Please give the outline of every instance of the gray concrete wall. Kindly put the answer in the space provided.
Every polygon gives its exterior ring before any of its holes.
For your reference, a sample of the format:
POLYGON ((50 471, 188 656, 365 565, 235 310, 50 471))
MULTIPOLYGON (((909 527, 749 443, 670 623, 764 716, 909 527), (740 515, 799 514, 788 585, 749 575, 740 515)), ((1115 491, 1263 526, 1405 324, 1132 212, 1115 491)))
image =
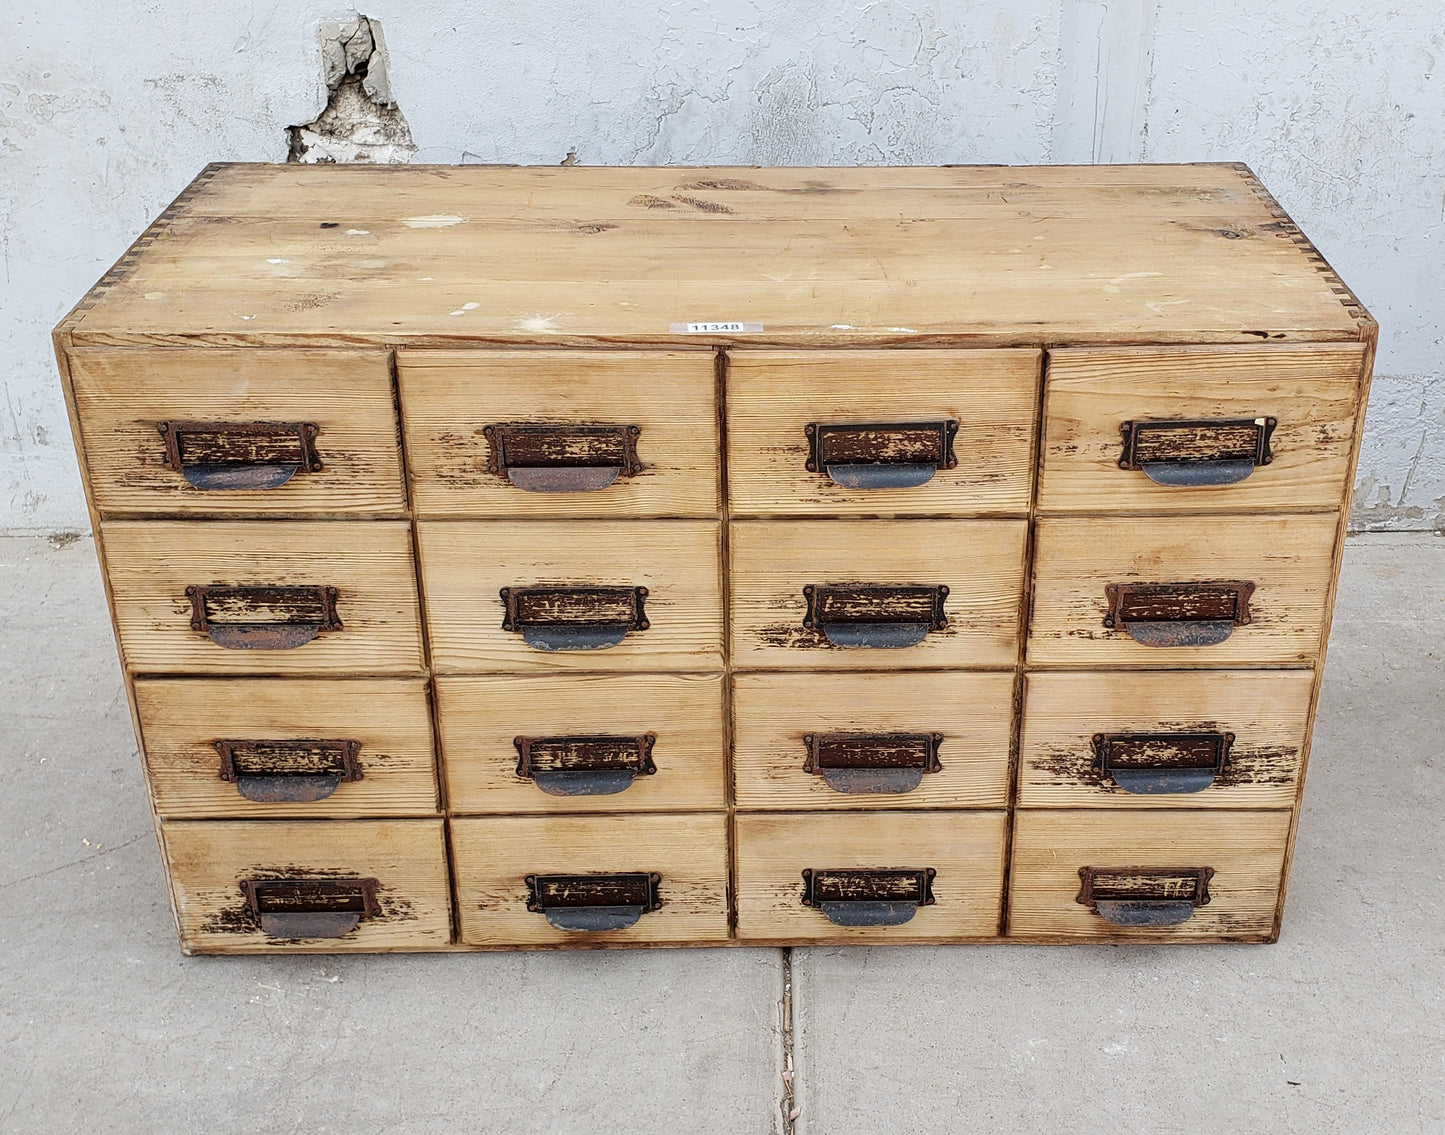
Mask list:
MULTIPOLYGON (((379 0, 365 8, 384 27, 391 90, 412 141, 380 153, 418 161, 619 164, 801 164, 1242 160, 1250 163, 1382 322, 1383 332, 1358 488, 1357 527, 1445 530, 1445 301, 1438 283, 1445 252, 1445 77, 1436 72, 1445 34, 1434 5, 1362 0, 1342 11, 1301 0, 1164 5, 1161 0, 719 0, 707 4, 643 0, 601 7, 583 0, 435 0, 426 6, 379 0)), ((214 160, 285 161, 291 126, 313 122, 328 101, 317 29, 347 13, 319 0, 264 4, 10 0, 0 66, 0 532, 79 530, 87 524, 48 340, 48 329, 202 165, 214 160)))

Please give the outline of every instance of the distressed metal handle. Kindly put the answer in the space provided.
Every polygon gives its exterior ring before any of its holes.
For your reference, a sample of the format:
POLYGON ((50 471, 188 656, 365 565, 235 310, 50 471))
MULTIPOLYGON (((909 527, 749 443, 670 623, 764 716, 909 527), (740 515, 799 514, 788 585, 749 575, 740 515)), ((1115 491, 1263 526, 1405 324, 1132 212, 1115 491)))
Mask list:
POLYGON ((1150 647, 1204 646, 1219 644, 1229 638, 1236 626, 1248 625, 1251 621, 1249 602, 1256 584, 1249 581, 1211 581, 1182 583, 1110 584, 1105 589, 1109 608, 1102 625, 1109 628, 1121 627, 1137 642, 1150 647))
POLYGON ((937 469, 957 467, 953 444, 960 423, 951 419, 918 423, 808 424, 804 429, 809 442, 808 472, 824 472, 834 483, 849 489, 889 489, 915 487, 930 481, 937 469))
POLYGON ((319 429, 315 423, 162 421, 156 424, 165 446, 164 464, 180 473, 191 486, 208 491, 275 489, 283 485, 300 471, 317 472, 324 468, 314 445, 319 429))
POLYGON ((1181 794, 1199 792, 1211 786, 1222 771, 1235 737, 1233 733, 1201 732, 1196 733, 1122 734, 1095 734, 1092 739, 1095 752, 1095 767, 1111 778, 1120 789, 1132 794, 1181 794))
POLYGON ((941 768, 937 753, 944 736, 938 733, 833 733, 829 734, 805 734, 803 738, 807 753, 803 771, 821 777, 831 790, 847 794, 902 794, 919 787, 924 773, 938 772, 941 768))
POLYGON ((653 775, 657 771, 651 755, 656 738, 654 733, 632 736, 598 735, 594 736, 516 737, 513 742, 518 751, 517 776, 533 780, 538 789, 548 794, 562 796, 610 795, 622 792, 640 775, 653 775))
POLYGON ((1154 482, 1166 486, 1212 486, 1232 484, 1246 479, 1257 466, 1271 463, 1270 437, 1278 422, 1273 416, 1254 419, 1226 420, 1129 421, 1120 424, 1124 448, 1118 463, 1121 469, 1138 469, 1154 482))
POLYGON ((1187 921, 1197 908, 1211 902, 1208 886, 1215 872, 1211 867, 1176 868, 1166 867, 1139 867, 1101 868, 1089 866, 1080 868, 1081 888, 1075 901, 1091 908, 1100 917, 1111 924, 1128 927, 1161 927, 1177 925, 1187 921))
POLYGON ((801 904, 819 909, 830 922, 842 926, 894 926, 910 922, 920 906, 933 905, 932 883, 936 875, 935 869, 810 869, 803 870, 804 890, 801 904))
POLYGON ((239 795, 250 800, 264 803, 313 802, 329 798, 341 784, 363 779, 359 757, 360 743, 354 740, 226 740, 212 741, 220 757, 220 779, 234 784, 239 795))
POLYGON ((606 649, 618 645, 631 630, 647 630, 650 625, 643 608, 649 590, 644 587, 555 587, 520 588, 503 587, 500 592, 506 611, 502 626, 504 630, 521 633, 527 645, 542 651, 606 649))
POLYGON ((192 606, 191 629, 207 634, 216 645, 235 650, 273 650, 294 649, 312 641, 320 632, 341 630, 342 625, 336 610, 338 589, 328 586, 243 586, 205 585, 186 587, 186 594, 192 606))
POLYGON ((622 873, 618 874, 552 875, 529 875, 524 879, 529 891, 527 910, 544 914, 550 926, 566 931, 607 931, 625 929, 637 923, 643 914, 660 909, 662 902, 659 895, 660 875, 655 873, 622 873))
POLYGON ((363 919, 375 916, 380 911, 377 897, 378 881, 374 878, 326 878, 247 879, 240 882, 248 910, 258 920, 261 929, 268 937, 283 939, 339 938, 356 929, 363 919))
POLYGON ((920 644, 931 630, 942 630, 948 625, 943 603, 950 591, 945 585, 806 585, 802 591, 808 605, 803 626, 819 631, 834 645, 843 647, 902 648, 920 644))
POLYGON ((642 429, 637 425, 574 424, 492 424, 482 430, 490 445, 488 470, 526 492, 565 493, 598 491, 614 483, 619 476, 633 476, 642 468, 635 448, 642 429))

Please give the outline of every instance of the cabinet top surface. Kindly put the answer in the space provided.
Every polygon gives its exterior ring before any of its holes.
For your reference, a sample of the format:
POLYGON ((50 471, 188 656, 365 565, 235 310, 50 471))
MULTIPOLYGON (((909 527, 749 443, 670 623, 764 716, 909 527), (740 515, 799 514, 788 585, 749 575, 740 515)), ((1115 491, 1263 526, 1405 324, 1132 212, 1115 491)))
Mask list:
POLYGON ((832 346, 1309 341, 1366 338, 1371 319, 1245 167, 1237 165, 1044 167, 682 168, 292 165, 209 166, 63 322, 75 343, 124 345, 163 342, 269 345, 446 344, 832 346))

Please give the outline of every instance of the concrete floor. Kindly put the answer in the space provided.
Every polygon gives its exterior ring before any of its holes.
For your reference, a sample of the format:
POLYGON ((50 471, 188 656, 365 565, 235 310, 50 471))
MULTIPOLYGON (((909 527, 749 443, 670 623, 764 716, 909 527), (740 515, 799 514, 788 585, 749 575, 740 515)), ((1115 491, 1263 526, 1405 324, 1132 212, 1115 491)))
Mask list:
MULTIPOLYGON (((0 539, 0 1132, 248 1132, 767 1133, 781 1131, 783 954, 769 950, 279 958, 185 958, 177 951, 90 541, 0 539)), ((1445 1132, 1445 964, 1442 787, 1435 747, 1445 728, 1445 540, 1422 535, 1358 538, 1347 555, 1283 937, 1272 947, 798 949, 791 956, 797 1132, 803 1135, 933 1132, 1445 1132)))

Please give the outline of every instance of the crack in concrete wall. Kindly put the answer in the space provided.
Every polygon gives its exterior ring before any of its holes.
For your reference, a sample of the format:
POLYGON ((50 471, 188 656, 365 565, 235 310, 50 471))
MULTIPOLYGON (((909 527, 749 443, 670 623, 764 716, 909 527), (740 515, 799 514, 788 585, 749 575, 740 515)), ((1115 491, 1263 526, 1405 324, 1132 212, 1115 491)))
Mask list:
POLYGON ((320 28, 322 77, 328 92, 327 105, 313 122, 286 127, 289 162, 312 163, 362 162, 369 163, 408 163, 417 150, 409 127, 391 92, 386 54, 379 22, 360 14, 352 19, 324 24, 320 28))

